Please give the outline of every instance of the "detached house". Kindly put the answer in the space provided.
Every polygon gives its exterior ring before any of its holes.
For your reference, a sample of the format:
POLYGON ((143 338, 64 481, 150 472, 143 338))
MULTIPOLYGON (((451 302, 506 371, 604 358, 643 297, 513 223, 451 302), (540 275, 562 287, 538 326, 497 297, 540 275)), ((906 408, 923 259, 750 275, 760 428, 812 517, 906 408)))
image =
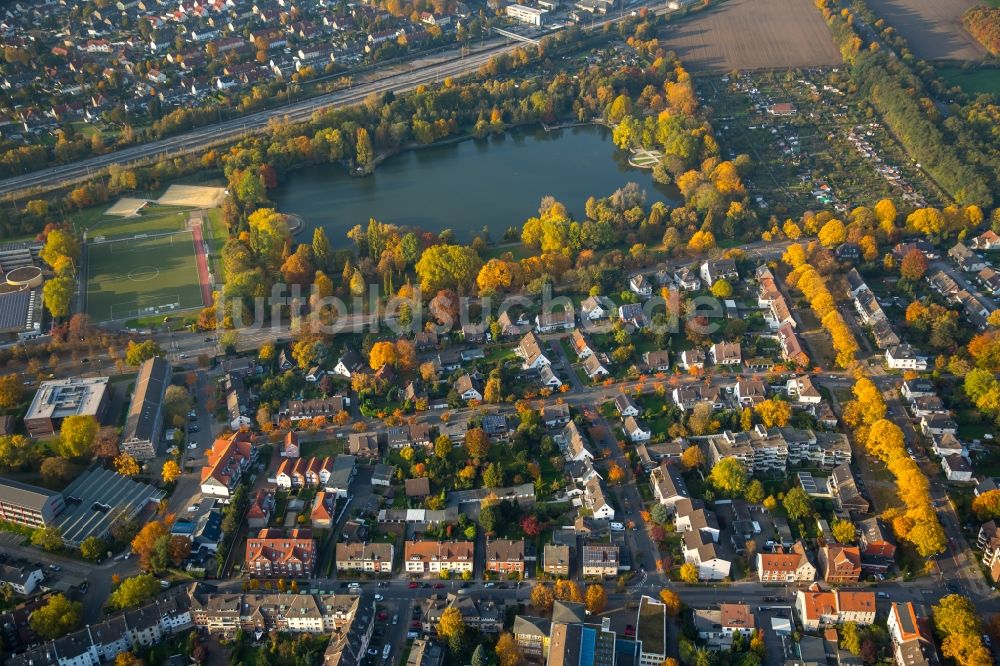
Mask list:
POLYGON ((645 372, 665 372, 670 370, 669 350, 658 350, 654 351, 644 352, 642 356, 642 370, 645 372))
POLYGON ((916 350, 911 346, 907 344, 900 344, 887 349, 885 353, 885 359, 887 364, 890 369, 896 369, 924 371, 928 369, 927 357, 918 354, 916 350))
POLYGON ((549 333, 561 330, 568 330, 575 327, 575 317, 573 312, 563 309, 555 312, 545 312, 536 316, 535 320, 536 326, 536 330, 541 333, 549 333))
POLYGON ((602 479, 598 476, 593 476, 586 483, 584 487, 584 500, 587 506, 592 512, 595 519, 613 520, 615 516, 615 510, 610 504, 607 499, 606 492, 602 484, 602 479))
POLYGON ((372 371, 360 354, 352 349, 350 349, 342 355, 333 369, 333 373, 350 379, 357 373, 368 374, 372 371))
POLYGON ((679 501, 690 497, 689 493, 680 471, 676 465, 662 463, 650 472, 650 484, 654 496, 659 503, 667 507, 671 514, 675 511, 676 506, 679 501))
POLYGON ((609 317, 614 308, 606 302, 605 298, 598 296, 590 296, 581 303, 581 317, 593 321, 595 321, 609 317))
POLYGON ((570 420, 560 434, 555 437, 556 441, 563 447, 565 456, 570 461, 574 461, 593 460, 594 455, 590 448, 588 440, 580 431, 576 423, 570 420))
POLYGON ((702 284, 697 272, 691 267, 682 267, 674 272, 674 282, 680 290, 689 292, 701 290, 702 284))
POLYGON ((462 374, 455 382, 454 387, 460 398, 466 402, 477 401, 482 402, 483 396, 479 381, 476 377, 466 374, 462 374))
POLYGON ((574 330, 570 337, 570 342, 577 356, 581 361, 596 354, 595 350, 592 346, 588 338, 580 330, 574 330))
POLYGON ((991 251, 1000 249, 1000 235, 990 229, 985 231, 981 234, 972 239, 971 244, 973 248, 981 250, 991 251))
POLYGON ((623 393, 619 393, 615 398, 614 403, 619 415, 623 418, 631 416, 638 416, 639 412, 637 407, 629 396, 623 393))
POLYGON ((581 567, 584 578, 596 578, 605 579, 617 576, 620 563, 620 550, 618 546, 609 544, 586 543, 582 549, 581 567))
POLYGON ((712 285, 717 281, 721 279, 732 281, 739 279, 739 274, 734 260, 728 259, 723 259, 719 260, 707 260, 702 263, 700 267, 700 276, 706 287, 712 285))
POLYGON ((706 357, 704 350, 699 348, 682 351, 678 358, 678 366, 685 370, 696 369, 700 369, 704 368, 706 357))
POLYGON ((584 360, 583 364, 583 368, 589 379, 595 379, 609 376, 610 372, 597 355, 591 355, 584 360))
POLYGON ((629 281, 629 287, 631 291, 643 298, 648 298, 652 296, 653 286, 649 279, 644 275, 640 273, 631 277, 629 281))
POLYGON ((523 359, 522 369, 537 369, 544 365, 551 365, 551 362, 542 350, 542 343, 540 338, 533 332, 528 332, 521 340, 515 349, 515 353, 523 359))
POLYGON ((789 397, 794 399, 794 404, 798 406, 805 406, 817 405, 823 402, 820 392, 815 387, 811 378, 807 375, 803 375, 786 381, 786 393, 789 397))
POLYGON ((738 365, 742 362, 741 351, 741 347, 739 342, 720 342, 712 345, 708 351, 714 365, 738 365))
POLYGON ((728 557, 724 556, 709 532, 697 530, 692 530, 684 533, 682 540, 682 549, 685 561, 697 567, 699 580, 722 580, 729 576, 732 564, 728 557))
POLYGON ((624 418, 623 427, 631 442, 641 442, 648 441, 651 437, 651 431, 641 426, 634 416, 628 416, 624 418))

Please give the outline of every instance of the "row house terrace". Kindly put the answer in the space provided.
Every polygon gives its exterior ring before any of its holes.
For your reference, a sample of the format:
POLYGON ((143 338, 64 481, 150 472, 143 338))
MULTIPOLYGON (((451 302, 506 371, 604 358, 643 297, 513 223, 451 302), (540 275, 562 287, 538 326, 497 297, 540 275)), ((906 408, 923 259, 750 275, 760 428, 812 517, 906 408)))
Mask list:
POLYGON ((330 633, 341 629, 349 624, 358 611, 361 599, 358 595, 321 595, 264 593, 254 594, 228 593, 208 593, 196 585, 190 594, 191 617, 195 626, 217 635, 232 636, 237 630, 266 632, 272 630, 296 633, 330 633))

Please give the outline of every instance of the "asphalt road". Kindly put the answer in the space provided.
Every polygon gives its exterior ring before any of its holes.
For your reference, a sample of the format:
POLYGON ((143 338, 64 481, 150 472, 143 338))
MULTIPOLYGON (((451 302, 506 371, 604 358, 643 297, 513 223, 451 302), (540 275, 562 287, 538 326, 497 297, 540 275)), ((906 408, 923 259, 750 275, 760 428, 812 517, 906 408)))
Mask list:
MULTIPOLYGON (((235 119, 202 127, 168 138, 125 148, 109 153, 0 180, 0 195, 27 191, 42 192, 60 188, 89 178, 101 170, 113 164, 125 165, 200 150, 210 145, 224 143, 264 129, 272 119, 308 120, 314 112, 328 107, 356 104, 372 94, 407 92, 421 85, 474 72, 495 55, 514 50, 523 43, 500 37, 484 41, 480 48, 464 56, 460 49, 453 50, 429 64, 410 71, 392 73, 380 78, 341 90, 289 104, 283 107, 257 112, 235 119)), ((605 26, 622 20, 622 15, 615 15, 582 27, 586 30, 601 30, 605 26)), ((672 13, 665 6, 650 8, 657 14, 672 13)), ((647 3, 639 2, 629 8, 635 10, 647 3)), ((535 34, 535 39, 558 30, 535 34)))
POLYGON ((255 113, 199 128, 168 138, 134 146, 67 164, 55 166, 0 181, 0 195, 29 190, 37 192, 60 188, 89 178, 96 172, 113 164, 130 164, 153 158, 174 156, 201 149, 207 146, 230 141, 265 128, 272 119, 308 120, 315 111, 333 106, 349 105, 361 102, 369 95, 390 92, 406 92, 422 84, 473 72, 495 55, 516 48, 498 39, 487 43, 487 48, 463 58, 453 51, 447 60, 414 71, 395 73, 376 80, 281 107, 255 113))

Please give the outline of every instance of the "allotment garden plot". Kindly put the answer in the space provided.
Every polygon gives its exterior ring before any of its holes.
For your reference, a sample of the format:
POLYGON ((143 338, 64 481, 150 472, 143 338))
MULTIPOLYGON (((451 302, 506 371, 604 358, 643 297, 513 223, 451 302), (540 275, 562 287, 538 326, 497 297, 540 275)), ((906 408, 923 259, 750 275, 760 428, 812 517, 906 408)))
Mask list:
POLYGON ((828 207, 843 212, 860 205, 871 205, 886 197, 914 207, 940 203, 943 195, 915 164, 876 117, 869 117, 857 102, 839 88, 847 86, 830 69, 793 72, 746 72, 736 76, 705 76, 697 79, 697 88, 716 113, 713 124, 726 157, 745 153, 751 157, 751 173, 745 182, 758 210, 797 213, 818 207, 828 207))
POLYGON ((189 223, 189 211, 160 206, 137 218, 112 222, 100 222, 89 229, 86 250, 87 312, 95 321, 109 321, 160 315, 202 307, 204 300, 193 235, 189 223))

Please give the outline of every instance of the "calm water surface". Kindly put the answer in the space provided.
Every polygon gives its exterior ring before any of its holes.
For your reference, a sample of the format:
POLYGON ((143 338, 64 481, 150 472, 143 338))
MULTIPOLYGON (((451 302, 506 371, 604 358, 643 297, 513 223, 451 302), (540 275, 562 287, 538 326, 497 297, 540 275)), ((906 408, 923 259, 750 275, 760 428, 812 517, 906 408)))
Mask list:
POLYGON ((516 131, 484 140, 470 140, 401 153, 383 162, 370 177, 350 178, 340 165, 327 165, 294 171, 273 197, 281 211, 301 215, 308 229, 299 239, 308 239, 314 226, 324 226, 333 244, 340 245, 347 231, 357 224, 366 225, 370 217, 401 226, 415 226, 432 231, 453 229, 459 241, 466 241, 486 225, 496 241, 510 225, 520 226, 528 217, 536 214, 541 197, 552 194, 580 219, 588 196, 605 196, 632 180, 647 191, 648 202, 660 200, 670 203, 677 200, 677 191, 652 182, 651 171, 629 167, 625 154, 615 148, 607 128, 590 126, 548 132, 541 130, 516 131))

